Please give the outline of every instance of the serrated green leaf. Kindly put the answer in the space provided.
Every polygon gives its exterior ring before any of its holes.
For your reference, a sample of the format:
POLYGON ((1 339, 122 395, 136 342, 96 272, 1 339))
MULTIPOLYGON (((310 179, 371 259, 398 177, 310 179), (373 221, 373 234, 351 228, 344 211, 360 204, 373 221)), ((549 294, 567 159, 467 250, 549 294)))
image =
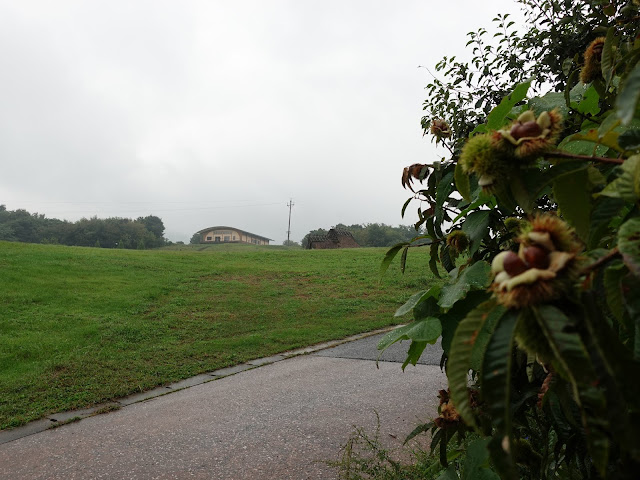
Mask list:
POLYGON ((474 416, 470 406, 468 387, 468 375, 470 368, 470 362, 475 338, 487 319, 489 314, 496 306, 495 299, 483 303, 469 313, 458 325, 451 343, 446 371, 452 400, 457 410, 467 425, 475 428, 476 424, 474 416))
POLYGON ((616 217, 625 204, 624 200, 618 198, 600 197, 596 202, 591 217, 591 221, 588 245, 589 249, 596 248, 602 239, 608 232, 608 228, 613 218, 616 217))
POLYGON ((466 456, 460 480, 500 480, 500 477, 494 472, 490 468, 488 444, 491 439, 488 438, 477 439, 470 443, 466 449, 466 456))
POLYGON ((484 289, 489 285, 490 281, 491 266, 486 261, 479 261, 464 269, 454 284, 443 286, 438 304, 445 309, 451 308, 457 301, 465 297, 470 290, 479 289, 484 289))
POLYGON ((471 196, 469 175, 464 171, 459 161, 456 165, 454 173, 454 178, 456 187, 461 196, 468 202, 472 202, 471 196))
POLYGON ((556 109, 565 117, 569 114, 569 109, 566 104, 564 92, 550 92, 541 97, 534 97, 529 100, 529 107, 535 112, 536 116, 540 115, 544 111, 549 111, 556 109))
MULTIPOLYGON (((598 137, 603 138, 609 133, 613 130, 620 125, 620 121, 615 114, 609 114, 604 120, 601 124, 598 129, 598 137)), ((616 132, 618 135, 619 137, 619 132, 616 132)), ((617 136, 616 139, 617 142, 617 136)))
POLYGON ((587 171, 590 185, 595 186, 593 187, 600 186, 604 186, 607 182, 606 178, 602 173, 602 172, 592 165, 587 165, 587 171))
POLYGON ((595 301, 596 294, 584 294, 581 301, 585 306, 585 311, 580 320, 584 319, 588 334, 585 338, 587 348, 592 358, 597 357, 598 388, 593 391, 589 389, 583 397, 589 409, 589 413, 595 418, 591 421, 587 418, 586 424, 598 425, 597 417, 609 419, 608 433, 592 430, 589 436, 593 438, 590 442, 594 445, 602 441, 601 437, 612 435, 624 449, 636 457, 640 455, 640 438, 637 433, 639 427, 635 415, 629 415, 629 407, 635 403, 640 394, 640 389, 637 382, 629 382, 629 378, 639 378, 640 370, 621 341, 618 332, 612 329, 595 301), (606 392, 606 400, 603 393, 606 392))
POLYGON ((400 307, 395 313, 394 316, 397 317, 402 316, 412 311, 416 305, 417 305, 421 302, 433 297, 437 298, 440 292, 441 288, 440 286, 433 286, 428 290, 422 291, 415 294, 410 297, 407 302, 400 307))
POLYGON ((510 451, 505 451, 504 447, 503 447, 505 439, 502 437, 496 435, 491 438, 488 447, 491 455, 492 465, 499 475, 502 480, 520 480, 520 476, 517 468, 510 451))
POLYGON ((379 350, 383 351, 395 343, 402 340, 410 340, 430 343, 432 344, 436 342, 442 331, 440 320, 435 317, 428 317, 428 318, 399 327, 386 334, 380 341, 377 347, 379 350))
POLYGON ((426 230, 429 236, 432 240, 435 240, 439 238, 435 231, 434 224, 435 220, 434 217, 429 217, 426 222, 425 225, 426 230))
POLYGON ((407 356, 403 363, 401 367, 403 371, 409 364, 416 366, 416 365, 429 342, 425 341, 418 341, 414 340, 411 343, 409 348, 407 352, 407 356))
POLYGON ((406 264, 409 246, 406 246, 403 250, 401 256, 400 265, 401 271, 404 275, 406 268, 406 264))
POLYGON ((558 146, 559 149, 577 155, 589 155, 602 156, 606 154, 609 149, 605 146, 596 144, 590 141, 582 140, 576 140, 571 137, 566 137, 558 146))
POLYGON ((605 187, 598 195, 616 198, 620 198, 626 201, 633 202, 637 201, 640 197, 640 155, 634 155, 626 160, 620 167, 621 173, 619 177, 605 187))
POLYGON ((518 204, 527 214, 531 214, 535 207, 535 198, 525 184, 519 172, 515 172, 510 178, 509 185, 513 197, 518 204))
POLYGON ((605 82, 605 86, 608 90, 614 73, 614 47, 617 47, 616 27, 610 27, 607 32, 601 57, 601 71, 605 82))
POLYGON ((484 124, 478 124, 474 129, 469 135, 469 138, 477 134, 487 133, 489 132, 489 128, 484 124))
POLYGON ((565 76, 569 76, 571 72, 573 64, 573 59, 571 58, 566 58, 562 63, 562 72, 563 72, 565 76))
POLYGON ((582 141, 594 143, 597 145, 606 147, 613 150, 621 153, 623 151, 618 144, 619 133, 615 131, 609 131, 602 135, 600 134, 599 130, 594 128, 587 131, 577 133, 569 137, 569 142, 573 142, 582 141))
POLYGON ((490 210, 483 210, 481 211, 476 211, 469 214, 466 218, 462 228, 463 232, 465 232, 469 238, 471 243, 469 249, 471 256, 479 249, 482 239, 484 239, 489 232, 489 224, 490 210))
POLYGON ((536 319, 554 354, 554 361, 558 363, 558 371, 576 386, 578 383, 589 384, 595 377, 592 364, 586 349, 579 335, 572 326, 568 317, 556 307, 551 305, 542 305, 533 309, 536 319))
POLYGON ((481 374, 483 389, 483 397, 495 428, 499 437, 510 436, 511 426, 510 417, 511 379, 512 351, 515 339, 515 332, 520 312, 511 308, 500 318, 488 343, 482 366, 481 374))
POLYGON ((589 183, 589 178, 587 169, 575 171, 561 176, 554 181, 553 188, 554 195, 564 219, 573 227, 580 238, 586 241, 588 239, 590 226, 590 218, 592 207, 592 198, 590 193, 591 187, 589 183))
POLYGON ((621 278, 629 272, 623 264, 609 266, 604 272, 603 279, 603 283, 605 290, 607 304, 610 310, 618 321, 622 321, 624 312, 623 300, 621 284, 621 278))
POLYGON ((443 267, 447 272, 451 272, 455 269, 455 265, 454 261, 451 257, 450 246, 445 246, 440 249, 440 257, 441 263, 443 267))
POLYGON ((453 337, 458 325, 467 315, 471 311, 490 298, 491 294, 484 290, 477 290, 469 293, 464 299, 460 300, 449 310, 446 313, 438 315, 441 320, 443 330, 442 334, 441 345, 445 354, 448 356, 453 337))
POLYGON ((622 255, 624 263, 634 275, 640 277, 640 218, 636 217, 625 222, 620 228, 618 234, 618 249, 622 255))
POLYGON ((592 115, 597 115, 600 111, 599 103, 600 97, 597 92, 594 86, 592 84, 584 93, 583 99, 578 103, 577 107, 577 111, 583 114, 592 115))
POLYGON ((625 150, 636 150, 640 149, 640 129, 634 128, 621 133, 618 139, 619 146, 625 150))
POLYGON ((578 69, 574 69, 574 70, 567 74, 567 79, 564 90, 565 104, 571 108, 577 109, 577 102, 582 100, 585 89, 585 87, 579 80, 579 73, 580 73, 578 69))
POLYGON ((436 480, 459 480, 459 478, 456 470, 455 465, 452 464, 444 471, 438 476, 436 480))
POLYGON ((532 198, 536 198, 542 191, 558 177, 575 171, 587 168, 589 166, 583 161, 563 161, 556 162, 551 168, 543 170, 537 168, 523 169, 522 179, 524 184, 524 188, 529 192, 532 198))
POLYGON ((405 202, 401 210, 401 216, 403 219, 406 211, 406 210, 410 203, 413 199, 413 197, 411 197, 405 202))
POLYGON ((499 129, 503 126, 508 115, 514 106, 525 98, 529 89, 533 79, 530 79, 517 85, 511 94, 503 98, 499 105, 494 108, 488 115, 486 125, 489 130, 495 130, 499 129))
POLYGON ((640 291, 640 279, 636 276, 629 274, 621 280, 621 284, 625 309, 629 316, 631 321, 634 325, 635 334, 634 332, 633 355, 635 361, 640 361, 640 297, 637 292, 640 291))
POLYGON ((421 301, 414 307, 413 312, 413 317, 415 321, 421 320, 431 316, 440 317, 441 310, 437 303, 437 297, 431 297, 421 301))
POLYGON ((439 243, 432 243, 430 247, 430 256, 429 265, 432 272, 437 278, 441 278, 440 275, 437 264, 438 256, 438 251, 439 243))
POLYGON ((444 211, 443 206, 445 202, 454 189, 453 183, 454 173, 455 172, 451 171, 444 175, 442 179, 439 183, 436 190, 436 200, 435 213, 436 223, 440 224, 443 220, 444 211))
POLYGON ((634 117, 640 98, 640 63, 638 63, 628 76, 621 90, 616 99, 616 112, 623 124, 628 125, 634 117))
POLYGON ((504 314, 506 310, 502 305, 498 305, 489 313, 482 328, 478 333, 475 339, 471 356, 470 361, 471 368, 476 371, 481 371, 487 348, 498 321, 504 314))
POLYGON ((407 443, 418 435, 422 433, 426 433, 427 432, 435 426, 434 422, 427 422, 429 423, 422 424, 417 426, 405 439, 402 445, 406 445, 407 443))
POLYGON ((380 267, 380 276, 383 276, 388 269, 391 263, 400 250, 408 244, 404 241, 403 243, 397 244, 390 248, 385 255, 380 267))
POLYGON ((471 211, 484 205, 487 205, 491 208, 495 207, 496 205, 495 197, 492 195, 483 191, 479 192, 478 199, 471 204, 466 208, 457 216, 455 218, 452 223, 456 223, 459 219, 467 215, 471 211))
POLYGON ((537 321, 554 354, 553 363, 557 371, 570 382, 574 393, 574 398, 580 406, 584 427, 591 431, 587 438, 588 448, 596 468, 603 476, 608 460, 610 443, 607 437, 598 431, 598 416, 588 413, 585 409, 601 410, 605 403, 603 393, 594 386, 593 381, 596 377, 593 365, 586 347, 569 318, 557 307, 550 305, 543 305, 533 309, 537 321))

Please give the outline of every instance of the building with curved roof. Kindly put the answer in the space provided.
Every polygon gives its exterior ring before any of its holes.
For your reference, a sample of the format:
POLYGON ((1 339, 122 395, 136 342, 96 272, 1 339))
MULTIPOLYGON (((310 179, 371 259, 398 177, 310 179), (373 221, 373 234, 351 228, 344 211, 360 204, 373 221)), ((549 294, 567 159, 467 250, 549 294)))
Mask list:
POLYGON ((258 245, 269 245, 269 242, 273 240, 266 237, 251 233, 234 227, 224 226, 214 226, 195 232, 200 235, 200 243, 204 244, 215 243, 244 243, 258 245))

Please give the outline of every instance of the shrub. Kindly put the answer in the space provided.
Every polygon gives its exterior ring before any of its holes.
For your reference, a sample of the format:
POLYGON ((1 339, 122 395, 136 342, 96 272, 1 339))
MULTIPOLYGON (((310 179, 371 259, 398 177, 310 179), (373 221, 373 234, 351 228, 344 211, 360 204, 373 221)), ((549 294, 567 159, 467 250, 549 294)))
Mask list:
MULTIPOLYGON (((468 64, 447 57, 435 67, 448 80, 429 83, 423 126, 451 155, 444 162, 406 167, 402 180, 413 192, 402 211, 415 199, 429 206, 420 210, 416 227, 424 227, 429 238, 430 266, 436 276, 446 270, 451 282, 413 294, 396 315, 413 314, 413 322, 385 336, 379 349, 409 337, 411 344, 405 365, 415 364, 426 346, 441 337, 449 391, 441 393, 440 417, 416 430, 433 434, 433 447, 446 453, 449 442, 463 442, 467 434, 479 435, 489 451, 491 468, 503 479, 566 478, 636 478, 640 463, 640 236, 640 19, 637 0, 622 2, 542 0, 521 0, 530 30, 520 35, 506 14, 497 16, 496 46, 489 44, 485 29, 469 35, 475 58, 468 64), (422 188, 414 192, 418 180, 422 188)), ((424 235, 392 247, 382 263, 383 272, 398 254, 404 271, 410 249, 424 244, 424 235)), ((441 478, 458 478, 457 469, 443 454, 440 462, 449 468, 441 478)), ((466 456, 476 455, 479 443, 467 444, 466 456)))

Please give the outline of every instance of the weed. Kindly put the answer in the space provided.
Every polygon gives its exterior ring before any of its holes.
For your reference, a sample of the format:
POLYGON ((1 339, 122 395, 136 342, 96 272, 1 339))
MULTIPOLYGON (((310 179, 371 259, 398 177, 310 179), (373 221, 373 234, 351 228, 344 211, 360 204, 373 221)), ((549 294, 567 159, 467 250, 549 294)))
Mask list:
POLYGON ((434 480, 444 469, 436 458, 418 446, 409 447, 405 445, 402 449, 390 450, 383 445, 380 438, 380 420, 376 411, 376 430, 371 434, 361 427, 354 427, 355 429, 341 450, 340 460, 326 463, 336 469, 340 480, 434 480))
POLYGON ((76 416, 69 419, 62 421, 57 421, 48 427, 49 430, 57 428, 62 426, 65 425, 78 422, 78 421, 82 420, 82 417, 78 416, 76 416))
POLYGON ((98 409, 93 413, 96 415, 105 414, 111 412, 120 410, 123 406, 121 405, 113 403, 104 406, 98 409))

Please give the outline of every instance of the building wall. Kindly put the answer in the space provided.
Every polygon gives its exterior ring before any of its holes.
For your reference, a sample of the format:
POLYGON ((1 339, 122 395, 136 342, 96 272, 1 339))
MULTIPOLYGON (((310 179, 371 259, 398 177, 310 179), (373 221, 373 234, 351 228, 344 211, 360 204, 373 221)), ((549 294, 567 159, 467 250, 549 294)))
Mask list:
POLYGON ((254 237, 238 231, 234 229, 215 229, 203 233, 201 241, 203 243, 228 243, 239 242, 257 245, 268 245, 269 241, 254 237))
POLYGON ((350 236, 338 235, 333 238, 325 238, 322 240, 310 241, 309 248, 312 249, 331 249, 354 248, 358 248, 359 244, 350 236))

